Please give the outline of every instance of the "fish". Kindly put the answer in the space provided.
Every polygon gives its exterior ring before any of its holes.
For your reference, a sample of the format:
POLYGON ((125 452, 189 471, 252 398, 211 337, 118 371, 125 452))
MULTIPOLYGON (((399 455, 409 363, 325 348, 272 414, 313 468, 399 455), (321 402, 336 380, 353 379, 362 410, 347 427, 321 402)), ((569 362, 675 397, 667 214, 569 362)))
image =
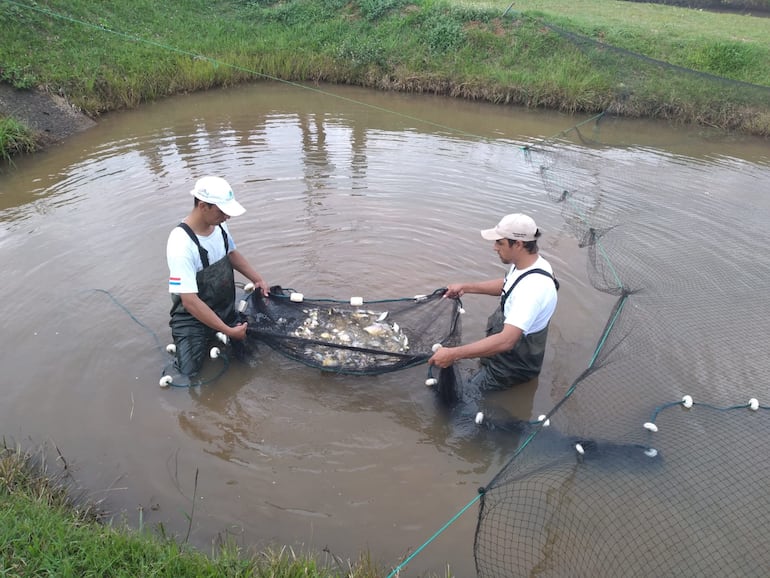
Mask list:
MULTIPOLYGON (((391 328, 381 323, 375 323, 363 328, 368 334, 376 337, 380 337, 386 334, 391 328)), ((391 329, 395 332, 398 331, 395 329, 391 329)))
POLYGON ((305 347, 304 356, 309 360, 325 369, 348 369, 353 368, 359 370, 399 361, 399 356, 387 356, 388 353, 406 354, 409 350, 409 339, 398 324, 386 322, 388 312, 359 309, 347 310, 332 307, 306 308, 301 311, 305 316, 291 333, 293 337, 325 343, 312 344, 305 347), (349 347, 376 350, 382 354, 354 350, 349 347))

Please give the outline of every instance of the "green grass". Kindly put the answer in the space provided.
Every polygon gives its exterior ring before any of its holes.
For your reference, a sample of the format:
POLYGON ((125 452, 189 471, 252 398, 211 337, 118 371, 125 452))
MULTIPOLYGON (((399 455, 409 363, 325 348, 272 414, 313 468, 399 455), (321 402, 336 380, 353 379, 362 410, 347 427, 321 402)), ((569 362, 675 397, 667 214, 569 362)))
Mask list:
POLYGON ((10 162, 13 156, 17 154, 32 152, 37 148, 35 136, 31 130, 23 124, 13 118, 0 116, 0 159, 10 162))
POLYGON ((686 123, 701 123, 758 135, 770 134, 770 19, 642 3, 606 0, 522 0, 504 15, 510 3, 431 0, 237 0, 109 3, 80 0, 0 1, 0 22, 4 38, 0 48, 0 77, 17 86, 41 85, 68 98, 73 104, 92 115, 130 107, 168 95, 267 78, 291 81, 323 81, 354 84, 379 89, 427 92, 492 102, 588 113, 607 111, 633 117, 664 118, 686 123), (566 32, 604 43, 578 42, 566 32), (659 66, 657 60, 693 71, 659 66))
POLYGON ((548 21, 605 43, 673 64, 736 80, 770 86, 770 18, 710 12, 657 4, 630 2, 609 2, 605 0, 582 0, 578 2, 567 2, 563 0, 525 0, 514 4, 515 10, 541 14, 548 21))
POLYGON ((268 550, 256 556, 246 556, 234 543, 226 542, 208 556, 159 531, 155 533, 130 531, 121 524, 108 524, 104 513, 82 496, 74 496, 69 489, 66 467, 53 473, 48 469, 44 447, 34 453, 4 444, 0 448, 0 575, 11 577, 31 576, 82 577, 179 577, 328 578, 375 578, 385 576, 385 571, 377 567, 366 553, 353 563, 328 556, 325 561, 311 554, 298 554, 286 547, 268 550))

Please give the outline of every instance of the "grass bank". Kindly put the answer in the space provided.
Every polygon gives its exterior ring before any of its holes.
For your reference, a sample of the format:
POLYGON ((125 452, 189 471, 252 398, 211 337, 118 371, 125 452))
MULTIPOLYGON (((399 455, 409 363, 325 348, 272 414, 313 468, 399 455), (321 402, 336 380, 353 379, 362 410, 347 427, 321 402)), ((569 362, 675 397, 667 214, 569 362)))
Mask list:
POLYGON ((109 4, 84 0, 0 1, 0 25, 4 33, 0 51, 0 79, 22 89, 37 86, 61 95, 92 117, 174 94, 268 78, 290 81, 318 81, 353 84, 377 89, 432 93, 504 104, 586 113, 606 111, 623 116, 667 119, 684 123, 696 123, 770 137, 770 19, 748 15, 714 13, 662 5, 611 0, 522 0, 517 2, 458 0, 185 0, 163 3, 146 0, 109 4))
POLYGON ((9 161, 14 155, 29 152, 33 152, 37 146, 36 137, 32 130, 28 127, 14 118, 8 117, 0 117, 0 160, 9 161))
POLYGON ((0 576, 46 576, 69 577, 95 576, 128 577, 151 576, 175 578, 185 577, 234 578, 376 578, 386 576, 386 572, 377 568, 366 555, 353 563, 327 557, 328 565, 309 555, 297 555, 289 548, 271 550, 254 557, 247 556, 233 543, 224 543, 210 555, 205 555, 160 532, 154 533, 130 531, 119 524, 106 524, 104 514, 84 498, 70 492, 65 470, 58 469, 53 474, 46 465, 46 453, 43 448, 33 452, 3 444, 0 448, 0 576))

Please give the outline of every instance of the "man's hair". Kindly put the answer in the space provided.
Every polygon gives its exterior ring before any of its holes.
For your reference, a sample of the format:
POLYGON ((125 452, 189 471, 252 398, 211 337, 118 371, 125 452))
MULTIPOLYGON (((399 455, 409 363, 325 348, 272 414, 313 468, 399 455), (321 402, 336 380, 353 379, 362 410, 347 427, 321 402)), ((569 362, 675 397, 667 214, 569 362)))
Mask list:
POLYGON ((194 208, 201 204, 201 203, 210 207, 215 206, 215 203, 211 203, 204 201, 203 201, 196 197, 194 197, 194 208))
MULTIPOLYGON (((522 241, 523 246, 528 253, 533 254, 538 252, 537 238, 541 236, 540 230, 538 229, 535 234, 536 240, 530 241, 522 241)), ((506 239, 510 248, 516 241, 511 239, 506 239)))

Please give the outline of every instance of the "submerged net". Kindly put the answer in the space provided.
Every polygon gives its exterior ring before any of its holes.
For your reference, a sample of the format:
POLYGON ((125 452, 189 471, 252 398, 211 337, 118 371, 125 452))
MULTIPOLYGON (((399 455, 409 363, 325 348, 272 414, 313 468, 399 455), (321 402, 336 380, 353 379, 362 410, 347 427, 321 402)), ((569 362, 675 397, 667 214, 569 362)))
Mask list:
POLYGON ((435 344, 450 345, 458 343, 461 336, 459 300, 444 298, 445 289, 438 289, 430 294, 411 297, 368 301, 354 297, 347 301, 332 299, 308 298, 296 291, 273 286, 268 297, 264 298, 257 292, 250 293, 239 305, 244 320, 248 322, 248 339, 265 344, 282 354, 306 365, 330 372, 358 375, 376 375, 404 369, 426 362, 431 355, 435 344))
POLYGON ((540 176, 548 198, 560 206, 566 227, 588 253, 588 276, 594 288, 617 297, 591 360, 542 421, 521 424, 522 441, 509 462, 482 491, 474 552, 479 577, 542 576, 759 576, 770 568, 766 531, 770 524, 770 492, 766 489, 770 468, 770 432, 768 331, 770 276, 770 229, 767 225, 770 203, 765 193, 768 169, 732 160, 699 163, 602 144, 586 124, 525 150, 525 157, 540 176), (692 164, 691 180, 672 185, 665 181, 666 163, 676 163, 679 176, 692 164))

